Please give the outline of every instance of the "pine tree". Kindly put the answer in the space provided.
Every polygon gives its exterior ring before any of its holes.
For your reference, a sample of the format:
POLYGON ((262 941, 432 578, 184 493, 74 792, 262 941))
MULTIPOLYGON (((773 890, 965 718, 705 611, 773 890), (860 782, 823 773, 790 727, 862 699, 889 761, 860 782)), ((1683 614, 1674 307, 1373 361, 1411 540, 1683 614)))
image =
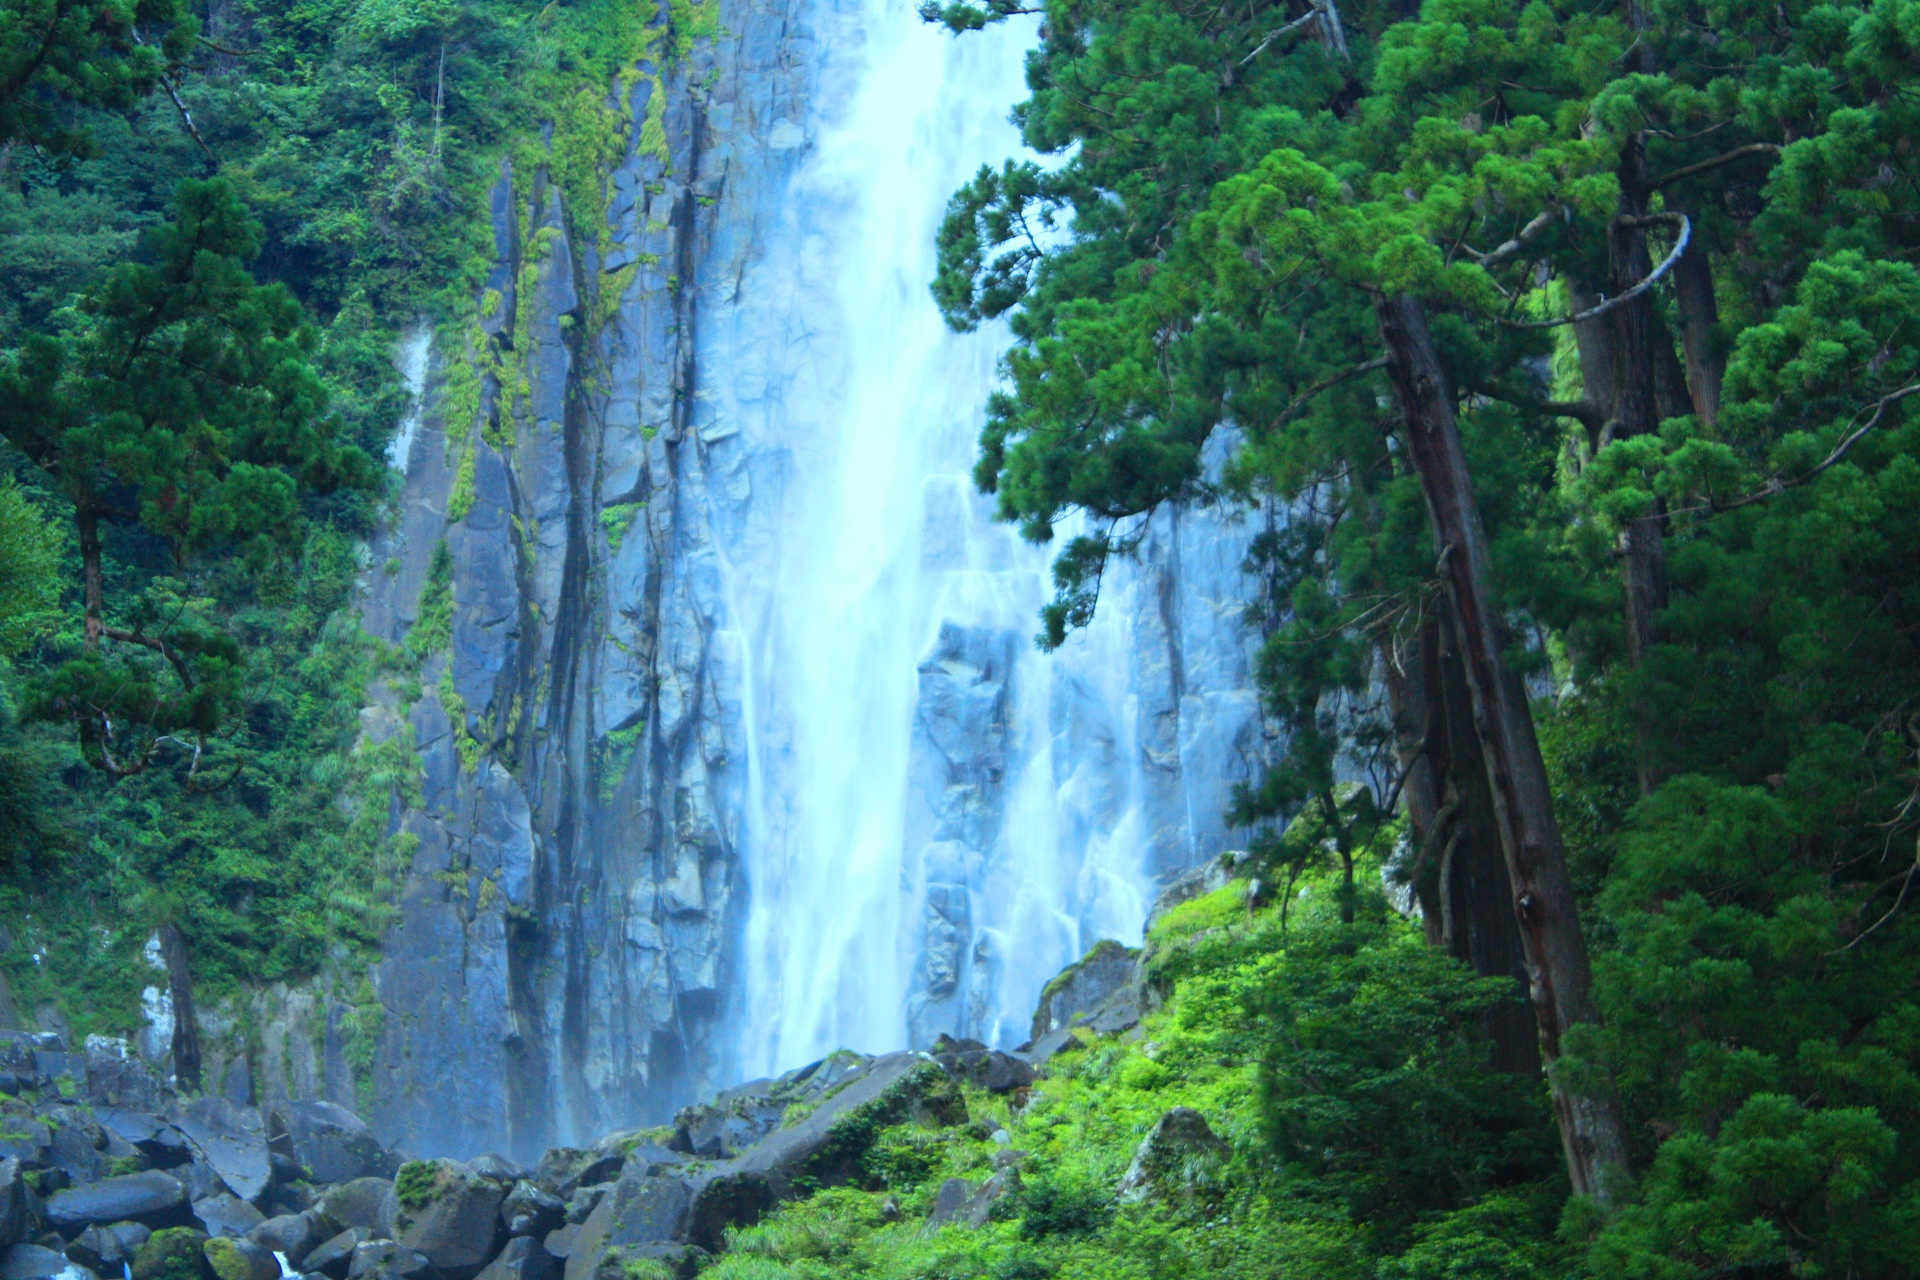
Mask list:
POLYGON ((133 601, 108 601, 104 561, 105 531, 116 525, 156 538, 177 568, 209 556, 241 559, 261 568, 298 542, 302 495, 375 484, 374 466, 359 449, 343 443, 312 361, 318 338, 285 288, 253 282, 245 264, 258 254, 260 232, 228 185, 218 180, 182 184, 176 217, 149 236, 147 259, 110 270, 84 299, 72 326, 62 334, 34 334, 0 374, 0 431, 45 472, 71 505, 80 558, 85 652, 53 671, 32 704, 36 715, 74 722, 91 765, 120 777, 145 770, 164 744, 182 749, 197 774, 206 744, 238 709, 244 656, 230 635, 187 603, 150 592, 133 601))

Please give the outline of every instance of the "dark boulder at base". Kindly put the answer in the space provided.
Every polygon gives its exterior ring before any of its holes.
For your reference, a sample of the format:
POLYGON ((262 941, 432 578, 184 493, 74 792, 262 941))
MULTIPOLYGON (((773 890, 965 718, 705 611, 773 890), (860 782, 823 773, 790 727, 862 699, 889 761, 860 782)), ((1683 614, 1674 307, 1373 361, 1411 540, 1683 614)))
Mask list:
MULTIPOLYGON (((1046 1037, 1074 1026, 1095 1024, 1107 1002, 1124 1003, 1131 989, 1136 989, 1140 983, 1139 952, 1110 939, 1098 942, 1082 959, 1059 973, 1043 991, 1031 1025, 1031 1039, 1036 1045, 1046 1037)), ((1139 995, 1132 995, 1132 1021, 1110 1017, 1103 1021, 1122 1025, 1106 1025, 1096 1028, 1105 1031, 1121 1031, 1139 1021, 1139 995)))
POLYGON ((557 1197, 540 1189, 533 1182, 522 1180, 516 1184, 503 1200, 500 1212, 502 1223, 509 1235, 543 1237, 566 1223, 566 1205, 557 1197))
POLYGON ((502 1230, 498 1212, 505 1194, 500 1184, 473 1174, 465 1165, 449 1160, 404 1164, 395 1179, 395 1239, 424 1255, 439 1274, 457 1280, 473 1275, 492 1258, 502 1230))
POLYGON ((1204 1117, 1197 1110, 1178 1106, 1165 1113, 1143 1139, 1117 1191, 1123 1203, 1152 1199, 1193 1199, 1212 1189, 1231 1154, 1229 1145, 1212 1131, 1204 1117))
POLYGON ((136 1250, 131 1268, 132 1280, 217 1280, 205 1256, 203 1248, 208 1238, 200 1231, 185 1226, 158 1230, 136 1250))
POLYGON ((502 1252, 477 1275, 476 1280, 558 1280, 559 1265, 538 1240, 528 1236, 520 1236, 509 1240, 502 1252))
POLYGON ((532 1174, 532 1181, 541 1189, 564 1200, 583 1187, 610 1182, 619 1176, 624 1158, 620 1153, 570 1148, 554 1148, 542 1155, 532 1174))
POLYGON ((282 1268, 272 1252, 246 1240, 222 1237, 207 1240, 202 1247, 203 1254, 218 1280, 280 1280, 282 1268))
POLYGON ((186 1163, 193 1158, 193 1150, 186 1137, 171 1125, 153 1115, 133 1110, 110 1108, 96 1108, 93 1116, 111 1136, 109 1141, 116 1139, 127 1144, 158 1168, 172 1168, 186 1163))
POLYGON ((44 1157, 48 1163, 66 1173, 74 1183, 90 1183, 106 1174, 107 1158, 100 1148, 106 1144, 106 1132, 89 1114, 75 1107, 59 1106, 46 1110, 45 1117, 51 1124, 52 1138, 44 1157))
POLYGON ((685 1178, 641 1176, 623 1177, 579 1229, 570 1249, 565 1270, 566 1280, 593 1280, 602 1262, 616 1253, 626 1258, 636 1246, 685 1240, 695 1195, 685 1178))
POLYGON ((485 1154, 465 1162, 470 1171, 477 1175, 500 1183, 504 1186, 510 1186, 522 1177, 524 1170, 497 1154, 485 1154))
POLYGON ((942 1033, 931 1049, 932 1056, 950 1075, 985 1091, 998 1094, 1029 1086, 1034 1082, 1035 1074, 1031 1064, 1010 1054, 989 1048, 979 1041, 968 1039, 955 1040, 942 1033))
POLYGON ((7 1280, 46 1280, 74 1268, 75 1264, 58 1251, 33 1244, 15 1244, 0 1255, 0 1276, 7 1280))
POLYGON ((355 1227, 363 1228, 367 1234, 365 1238, 393 1236, 393 1183, 385 1179, 365 1177, 331 1188, 322 1195, 312 1210, 317 1233, 325 1239, 355 1227))
POLYGON ((231 1192, 243 1199, 253 1202, 267 1189, 272 1176, 264 1122, 256 1109, 234 1103, 225 1097, 210 1096, 193 1099, 174 1108, 168 1118, 193 1144, 231 1192))
POLYGON ((75 1234, 91 1224, 134 1220, 151 1227, 185 1226, 190 1217, 187 1189, 179 1179, 158 1169, 103 1180, 84 1187, 73 1188, 54 1193, 47 1202, 46 1217, 62 1234, 75 1234))
POLYGON ((210 1197, 195 1201, 192 1206, 193 1213, 203 1229, 212 1237, 243 1237, 266 1221, 265 1215, 252 1205, 230 1193, 222 1192, 210 1197))
POLYGON ((87 1100, 96 1107, 122 1108, 151 1112, 161 1110, 166 1090, 151 1067, 131 1050, 124 1039, 89 1036, 85 1045, 87 1100))
POLYGON ((98 1274, 118 1276, 122 1271, 122 1263, 129 1259, 130 1254, 120 1237, 107 1226, 90 1226, 67 1245, 65 1252, 69 1260, 98 1274))
POLYGON ((361 1177, 392 1177, 399 1163, 356 1115, 337 1105, 325 1102, 290 1102, 276 1109, 270 1117, 274 1146, 280 1147, 283 1154, 309 1171, 317 1183, 345 1183, 361 1177))
POLYGON ((429 1261, 422 1253, 390 1240, 361 1242, 354 1250, 348 1270, 349 1280, 397 1280, 429 1270, 429 1261))
POLYGON ((326 1240, 313 1249, 302 1262, 302 1270, 309 1274, 325 1274, 341 1280, 346 1276, 357 1247, 368 1240, 370 1234, 365 1228, 356 1226, 326 1240))
POLYGON ((248 1238, 262 1247, 285 1256, 291 1265, 298 1268, 318 1239, 311 1216, 304 1214, 287 1214, 268 1219, 248 1232, 248 1238))
POLYGON ((0 1158, 0 1248, 5 1248, 32 1235, 39 1217, 37 1199, 27 1184, 21 1161, 16 1157, 0 1158))

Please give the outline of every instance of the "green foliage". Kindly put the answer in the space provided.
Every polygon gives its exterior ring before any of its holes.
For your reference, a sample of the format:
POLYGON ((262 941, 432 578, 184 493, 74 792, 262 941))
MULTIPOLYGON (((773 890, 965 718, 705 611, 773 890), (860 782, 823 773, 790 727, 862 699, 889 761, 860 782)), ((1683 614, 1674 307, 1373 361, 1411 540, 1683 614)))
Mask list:
POLYGON ((402 1164, 395 1176, 395 1196, 402 1208, 414 1212, 422 1211, 438 1197, 440 1166, 434 1161, 413 1160, 402 1164))
POLYGON ((49 615, 58 598, 59 545, 57 532, 11 477, 0 477, 0 661, 15 656, 50 619, 49 615))
POLYGON ((54 153, 84 153, 91 149, 92 137, 72 120, 75 108, 129 109, 178 69, 192 49, 199 24, 171 0, 7 0, 0 12, 0 148, 22 144, 54 153))
POLYGON ((1565 1274, 1566 1249, 1553 1241, 1559 1198, 1544 1090, 1488 1069, 1478 1014, 1505 994, 1429 949, 1401 922, 1339 923, 1334 876, 1318 871, 1284 927, 1277 906, 1219 914, 1206 905, 1156 929, 1152 962, 1168 998, 1134 1036, 1091 1039, 1056 1057, 1023 1106, 975 1094, 967 1102, 978 1123, 946 1127, 892 1126, 875 1134, 866 1162, 907 1176, 824 1190, 728 1235, 729 1254, 704 1275, 895 1277, 1256 1277, 1478 1276, 1472 1265, 1505 1266, 1486 1274, 1525 1277, 1565 1274), (1174 1105, 1198 1108, 1234 1148, 1226 1163, 1209 1166, 1207 1195, 1118 1202, 1115 1190, 1145 1132, 1174 1105), (946 1178, 984 1183, 1000 1149, 977 1136, 989 1126, 1005 1126, 1020 1157, 1016 1186, 994 1205, 985 1227, 929 1231, 924 1220, 946 1178), (1177 978, 1157 960, 1176 947, 1189 957, 1177 978))
MULTIPOLYGON (((1242 1001, 1254 1022, 1210 1021, 1209 1043, 1265 1064, 1264 1114, 1291 1176, 1365 1221, 1381 1260, 1357 1264, 1337 1231, 1273 1230, 1274 1252, 1324 1275, 1913 1275, 1916 1091, 1912 842, 1919 833, 1920 298, 1913 5, 1897 0, 1754 11, 1669 4, 1351 3, 1337 40, 1323 11, 1190 9, 1134 0, 1049 5, 1017 119, 1042 162, 986 169, 952 197, 933 296, 957 328, 1004 316, 1012 327, 1004 387, 989 403, 975 478, 1030 539, 1078 525, 1058 554, 1043 644, 1091 620, 1103 571, 1160 504, 1204 497, 1273 503, 1286 521, 1251 541, 1261 693, 1288 740, 1287 758, 1236 798, 1261 873, 1304 918, 1242 1001), (1380 370, 1373 295, 1410 292, 1432 318, 1521 668, 1555 693, 1535 707, 1591 940, 1604 1028, 1571 1036, 1558 1070, 1617 1078, 1641 1176, 1632 1200, 1610 1216, 1563 1198, 1543 1172, 1534 1090, 1498 1090, 1473 1075, 1475 1024, 1499 992, 1426 972, 1418 944, 1357 943, 1307 917, 1373 928, 1362 875, 1411 834, 1384 803, 1418 743, 1388 705, 1440 603, 1435 550, 1380 370), (1574 330, 1548 327, 1617 290, 1626 259, 1667 257, 1683 214, 1703 272, 1665 274, 1645 296, 1652 422, 1625 423, 1614 396, 1634 384, 1590 348, 1631 334, 1627 306, 1574 330), (1661 518, 1669 599, 1644 654, 1627 652, 1616 550, 1629 520, 1661 518), (1217 474, 1199 461, 1225 424, 1235 433, 1217 474)), ((1238 968, 1232 906, 1223 897, 1156 929, 1153 973, 1195 1009, 1238 968)), ((1096 1047, 1079 1060, 1082 1077, 1150 1083, 1192 1067, 1165 1049, 1144 1065, 1096 1047)), ((1019 6, 951 4, 922 11, 958 31, 1010 16, 1019 6)))

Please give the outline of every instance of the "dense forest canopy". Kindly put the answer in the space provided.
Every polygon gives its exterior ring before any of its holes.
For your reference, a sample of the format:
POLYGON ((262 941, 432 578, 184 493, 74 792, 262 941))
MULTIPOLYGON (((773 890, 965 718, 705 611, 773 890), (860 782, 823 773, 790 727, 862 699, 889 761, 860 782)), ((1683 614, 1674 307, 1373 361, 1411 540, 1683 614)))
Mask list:
MULTIPOLYGON (((1920 2, 1821 3, 1052 0, 1016 118, 1039 159, 986 168, 952 198, 932 296, 956 329, 1004 318, 1012 335, 974 476, 1031 540, 1064 536, 1039 642, 1056 647, 1094 616, 1103 572, 1165 503, 1278 503, 1288 519, 1247 547, 1262 696, 1290 743, 1285 760, 1237 797, 1261 889, 1201 899, 1159 925, 1151 972, 1167 1003, 1149 1041, 1075 1049, 1019 1129, 1035 1160, 1002 1222, 961 1245, 896 1236, 877 1203, 828 1191, 737 1240, 727 1276, 1902 1277, 1920 1264, 1920 140, 1920 2), (1115 1204, 1111 1189, 1140 1130, 1173 1101, 1232 1117, 1233 1157, 1173 1204, 1115 1204)), ((14 1000, 121 1027, 137 1008, 140 946, 156 928, 184 930, 212 990, 363 965, 382 928, 401 843, 386 830, 390 799, 418 782, 406 743, 356 743, 368 682, 417 678, 420 656, 369 642, 349 608, 384 492, 379 459, 406 402, 390 359, 401 327, 425 321, 459 343, 486 268, 480 193, 501 160, 536 147, 572 200, 594 211, 617 126, 607 87, 714 19, 686 8, 390 0, 209 5, 5 0, 0 85, 0 955, 14 1000)), ((898 1134, 868 1180, 916 1195, 965 1150, 898 1134)), ((922 9, 958 35, 1034 9, 959 0, 922 9)))
MULTIPOLYGON (((1920 390, 1920 157, 1914 147, 1920 11, 1911 5, 1499 4, 1209 6, 1153 2, 1049 4, 1019 118, 1030 147, 1054 159, 984 169, 950 204, 934 295, 956 328, 1007 315, 1014 336, 975 478, 1035 541, 1072 519, 1040 641, 1055 646, 1092 615, 1103 570, 1161 503, 1279 498, 1290 518, 1251 547, 1266 699, 1291 732, 1288 759, 1239 800, 1274 876, 1288 886, 1332 856, 1357 923, 1356 855, 1377 857, 1420 901, 1429 940, 1480 971, 1525 980, 1540 1028, 1489 1017, 1494 1059, 1520 1071, 1546 1061, 1573 1189, 1612 1212, 1589 1227, 1600 1274, 1905 1274, 1912 1248, 1915 935, 1908 910, 1920 831, 1916 395, 1920 390), (1209 474, 1202 448, 1216 431, 1233 431, 1232 461, 1209 474)), ((922 14, 964 32, 1017 10, 934 4, 922 14)))

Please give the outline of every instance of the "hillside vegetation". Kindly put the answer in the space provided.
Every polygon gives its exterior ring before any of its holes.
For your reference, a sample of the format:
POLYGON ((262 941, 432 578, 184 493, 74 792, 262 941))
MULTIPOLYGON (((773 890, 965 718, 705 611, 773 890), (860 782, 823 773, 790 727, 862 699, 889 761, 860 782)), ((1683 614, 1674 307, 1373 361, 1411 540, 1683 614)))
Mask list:
MULTIPOLYGON (((906 1123, 881 1135, 848 1178, 729 1235, 716 1280, 792 1277, 1904 1277, 1920 1265, 1920 122, 1920 0, 1738 4, 1706 0, 1191 3, 1181 0, 1050 0, 1017 119, 1039 157, 981 171, 951 202, 933 299, 956 328, 1005 319, 1013 336, 974 474, 1030 539, 1064 538, 1039 642, 1057 646, 1096 609, 1102 573, 1163 503, 1274 500, 1289 519, 1249 543, 1263 698, 1290 745, 1284 762, 1237 797, 1257 881, 1190 904, 1157 926, 1151 976, 1164 1002, 1133 1034, 1082 1038, 1025 1096, 972 1097, 967 1127, 906 1123), (1189 1107, 1226 1141, 1134 1177, 1139 1145, 1174 1107, 1189 1107), (928 1225, 944 1185, 1017 1168, 981 1224, 928 1225), (1201 465, 1217 432, 1232 444, 1224 469, 1201 465)), ((386 814, 416 780, 410 752, 355 747, 368 683, 417 678, 419 656, 368 642, 349 609, 388 481, 378 459, 406 401, 389 359, 399 330, 425 316, 459 345, 485 270, 479 193, 503 156, 543 157, 579 208, 598 209, 600 165, 629 122, 607 103, 629 69, 716 30, 712 6, 245 0, 197 14, 166 0, 3 0, 0 45, 0 965, 13 1004, 62 1011, 79 1033, 136 1026, 148 937, 191 938, 195 979, 213 996, 330 971, 349 984, 378 942, 401 857, 386 814)), ((1033 11, 1016 0, 926 5, 955 34, 1033 11)))

